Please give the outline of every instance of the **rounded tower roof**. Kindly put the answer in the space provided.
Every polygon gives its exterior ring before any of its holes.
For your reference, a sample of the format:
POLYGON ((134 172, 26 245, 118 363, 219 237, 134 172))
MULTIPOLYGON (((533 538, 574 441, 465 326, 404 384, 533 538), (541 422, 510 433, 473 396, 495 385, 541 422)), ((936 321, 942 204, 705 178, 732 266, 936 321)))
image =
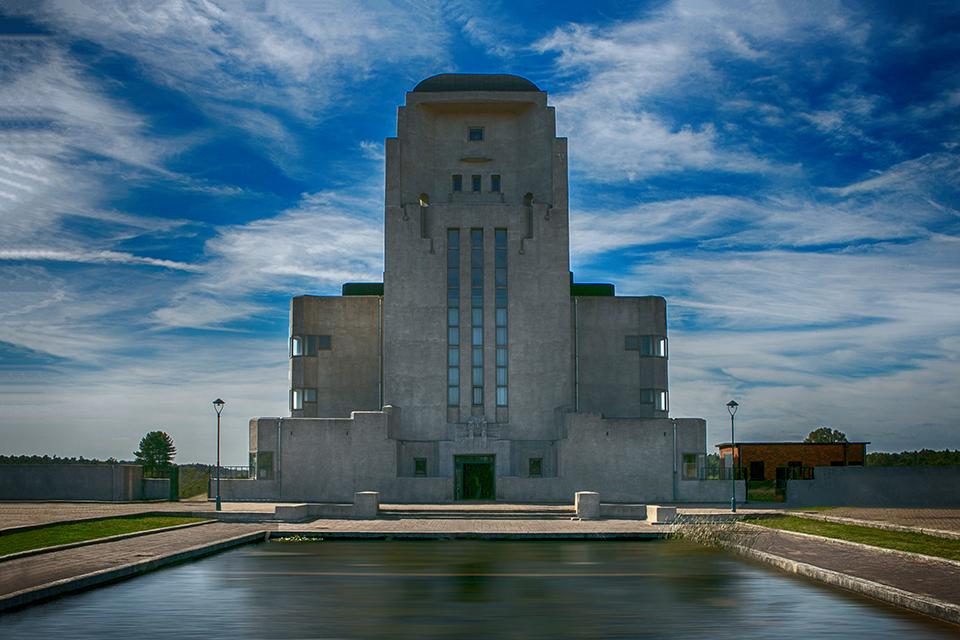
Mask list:
POLYGON ((536 92, 541 91, 535 84, 525 78, 516 75, 504 74, 465 74, 445 73, 430 77, 420 82, 412 91, 417 92, 450 92, 493 91, 536 92))

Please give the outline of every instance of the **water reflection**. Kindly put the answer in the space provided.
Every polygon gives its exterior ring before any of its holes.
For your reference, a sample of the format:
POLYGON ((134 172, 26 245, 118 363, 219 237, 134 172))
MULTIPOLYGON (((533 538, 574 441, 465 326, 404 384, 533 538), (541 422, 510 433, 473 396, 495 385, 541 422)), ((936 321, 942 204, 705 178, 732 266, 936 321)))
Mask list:
POLYGON ((434 637, 563 638, 696 638, 847 637, 859 635, 918 639, 956 637, 956 628, 939 624, 836 591, 758 567, 708 549, 679 542, 486 542, 480 541, 362 542, 337 541, 310 543, 270 543, 238 549, 214 557, 3 616, 3 636, 130 638, 177 637, 286 638, 434 637))

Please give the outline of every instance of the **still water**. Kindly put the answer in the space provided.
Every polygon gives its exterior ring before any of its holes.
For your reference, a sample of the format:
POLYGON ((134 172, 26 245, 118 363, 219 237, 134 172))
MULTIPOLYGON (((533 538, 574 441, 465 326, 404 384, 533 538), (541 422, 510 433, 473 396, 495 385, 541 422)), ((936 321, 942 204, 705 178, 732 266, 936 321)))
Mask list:
POLYGON ((333 541, 297 543, 271 542, 242 548, 24 610, 0 616, 0 636, 14 638, 352 638, 375 637, 408 638, 797 638, 956 638, 960 630, 684 542, 333 541))

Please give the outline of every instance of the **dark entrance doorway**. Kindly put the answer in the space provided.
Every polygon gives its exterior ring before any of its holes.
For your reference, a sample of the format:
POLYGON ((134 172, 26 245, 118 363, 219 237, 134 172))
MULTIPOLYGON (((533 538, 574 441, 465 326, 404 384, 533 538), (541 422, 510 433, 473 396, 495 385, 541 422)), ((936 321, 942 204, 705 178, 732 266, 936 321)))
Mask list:
POLYGON ((495 500, 495 455, 470 455, 468 456, 455 456, 455 489, 454 496, 456 500, 475 500, 490 501, 495 500))

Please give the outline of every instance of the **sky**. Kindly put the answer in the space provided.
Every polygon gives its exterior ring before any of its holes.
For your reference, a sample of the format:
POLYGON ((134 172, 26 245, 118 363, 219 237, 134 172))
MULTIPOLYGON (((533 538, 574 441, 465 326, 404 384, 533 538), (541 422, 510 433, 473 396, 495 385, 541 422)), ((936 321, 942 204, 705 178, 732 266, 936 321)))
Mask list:
POLYGON ((409 2, 5 1, 0 5, 0 453, 130 458, 144 432, 160 429, 172 434, 182 463, 215 459, 215 398, 223 397, 223 463, 246 464, 248 419, 287 415, 288 311, 293 294, 337 294, 343 281, 382 281, 383 142, 396 133, 396 109, 420 79, 442 72, 513 73, 532 79, 556 107, 559 135, 569 138, 571 258, 577 281, 612 281, 623 295, 665 295, 669 305, 671 415, 707 418, 709 446, 729 439, 728 399, 738 400, 737 440, 795 440, 826 424, 879 451, 960 448, 960 7, 950 2, 611 2, 413 0, 409 2))

